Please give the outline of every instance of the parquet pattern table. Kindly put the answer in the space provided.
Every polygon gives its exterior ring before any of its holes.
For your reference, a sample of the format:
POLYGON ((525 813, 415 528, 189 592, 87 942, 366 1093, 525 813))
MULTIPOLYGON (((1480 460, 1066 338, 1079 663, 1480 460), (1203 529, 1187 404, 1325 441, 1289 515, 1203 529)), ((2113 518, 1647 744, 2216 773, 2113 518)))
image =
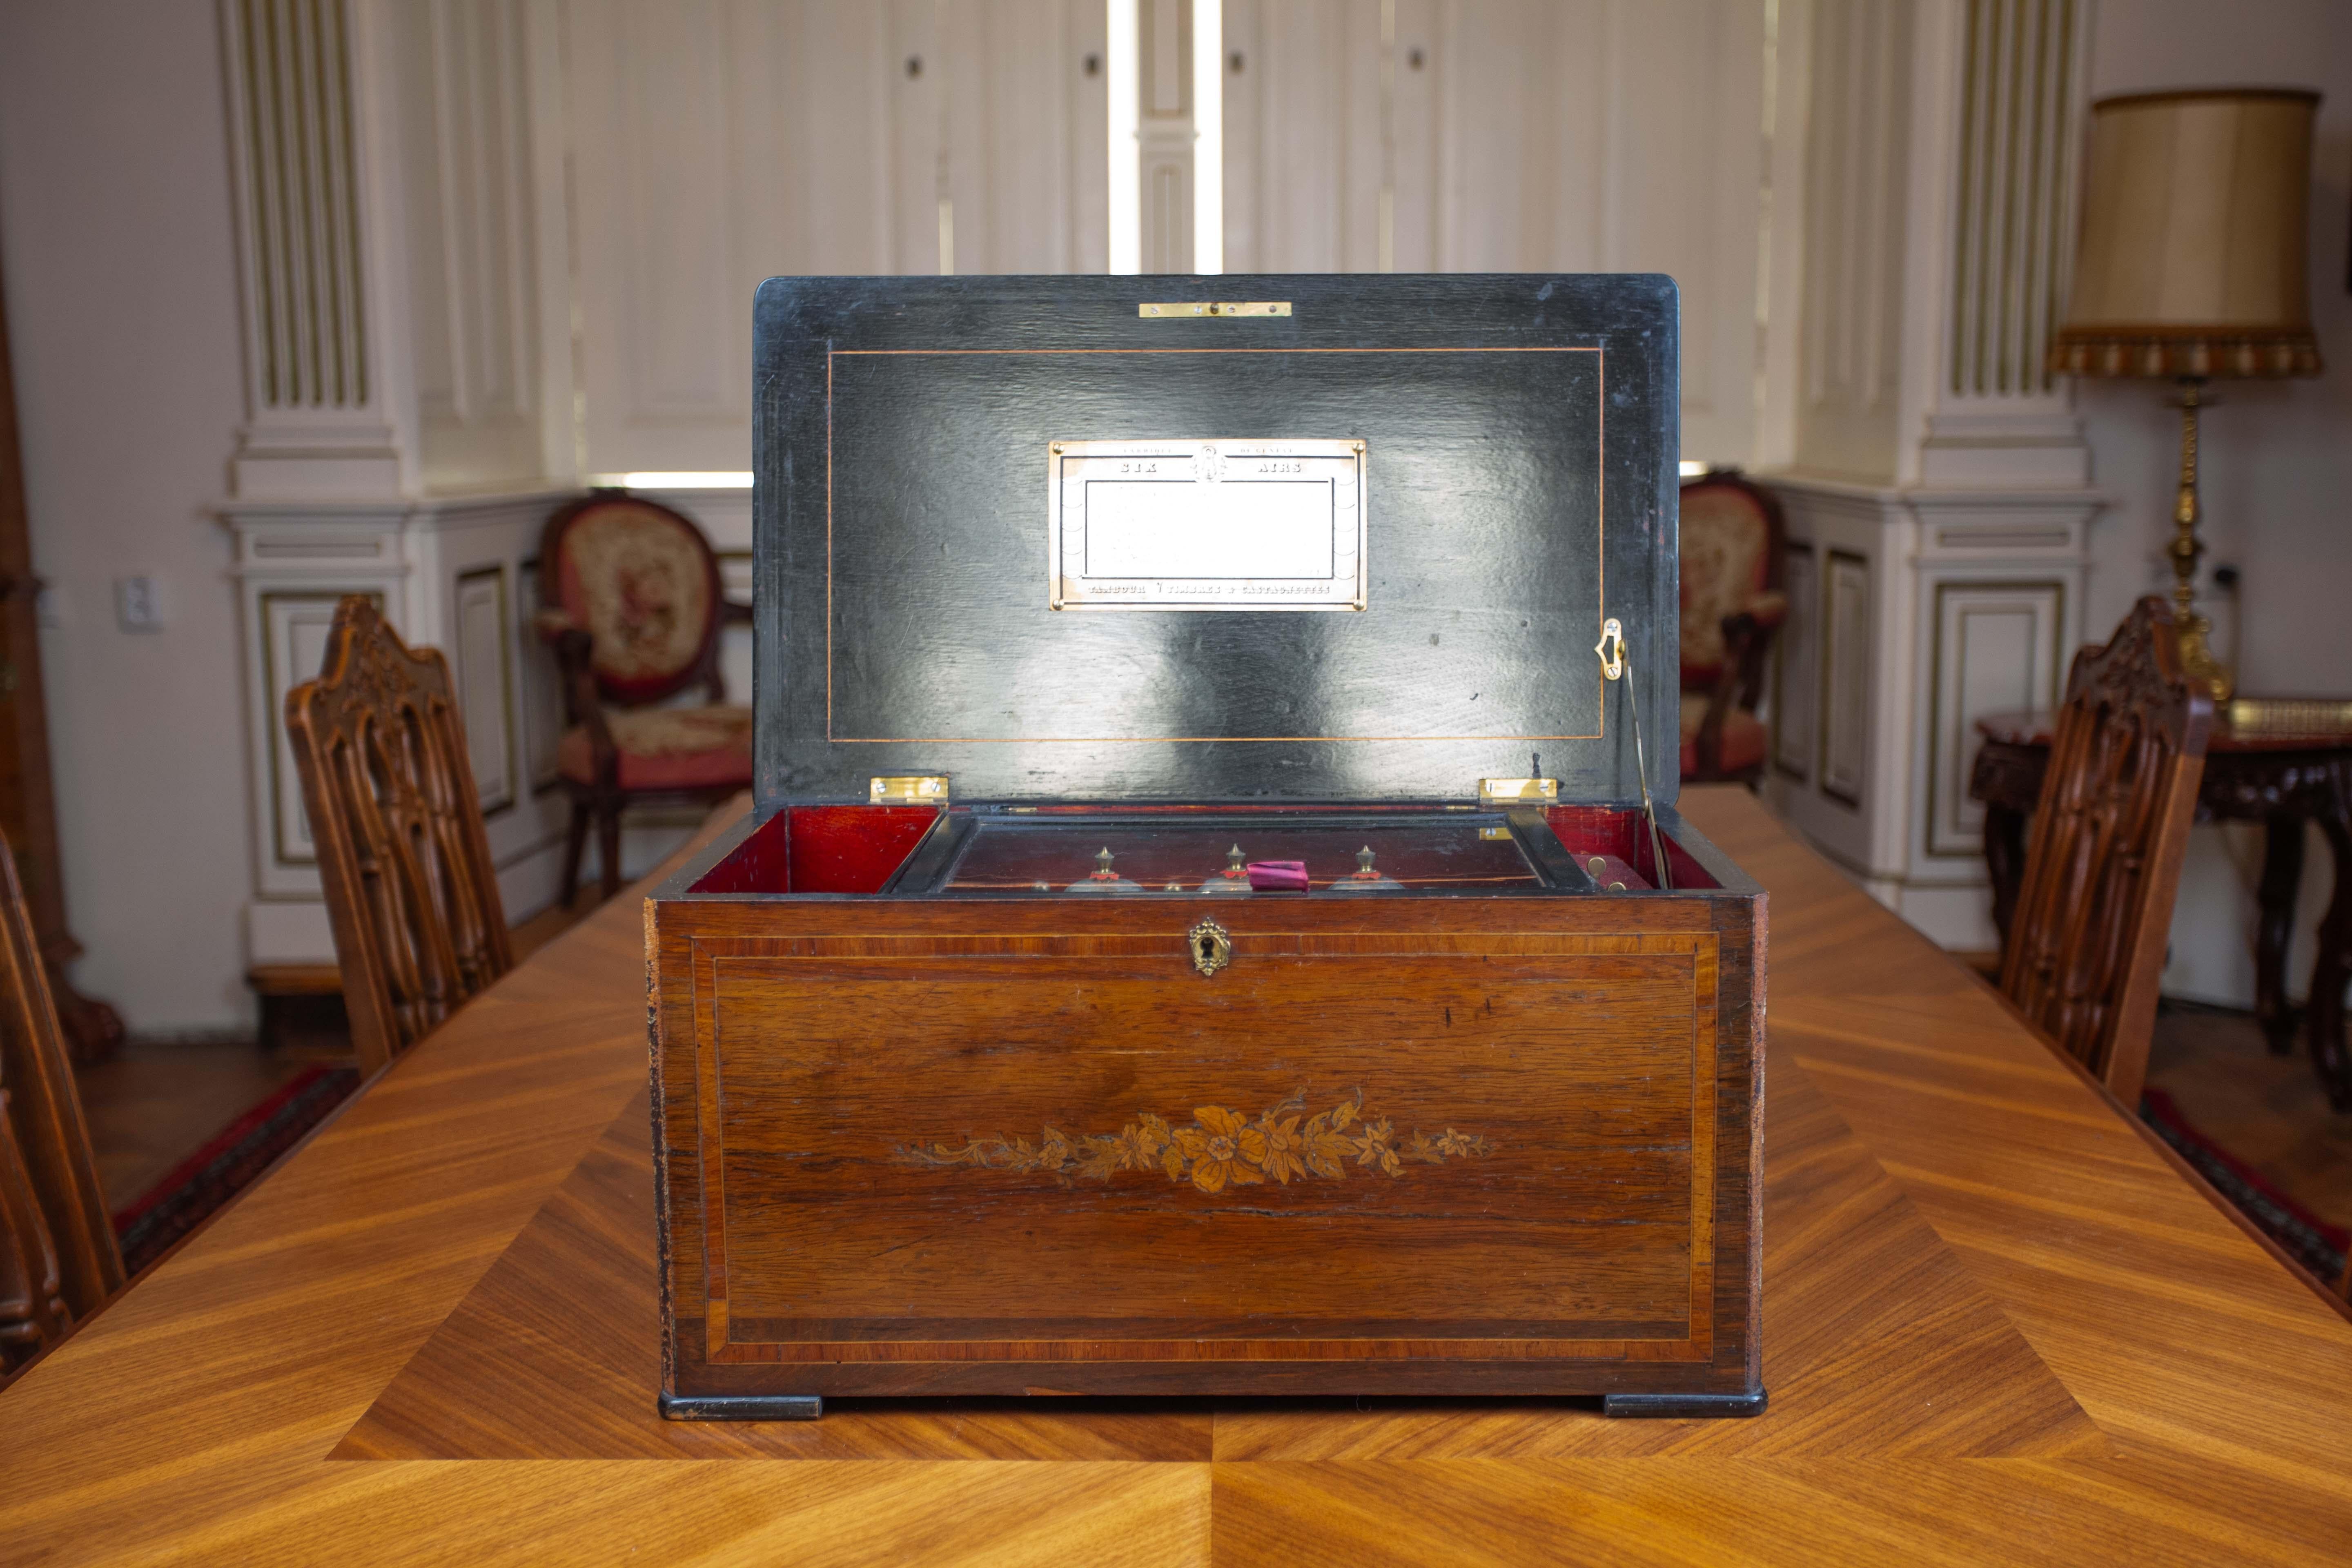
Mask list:
POLYGON ((1767 1146, 1766 1368, 1772 1411, 1749 1422, 1608 1422, 1578 1402, 832 1403, 817 1425, 673 1426, 653 1416, 654 1314, 640 931, 625 900, 530 960, 396 1066, 276 1174, 0 1398, 0 1562, 1058 1563, 2309 1563, 2352 1559, 2352 1327, 2189 1184, 2101 1095, 2029 1036, 1990 992, 1842 879, 1736 791, 1686 795, 1685 812, 1772 890, 1774 930, 1767 1146))

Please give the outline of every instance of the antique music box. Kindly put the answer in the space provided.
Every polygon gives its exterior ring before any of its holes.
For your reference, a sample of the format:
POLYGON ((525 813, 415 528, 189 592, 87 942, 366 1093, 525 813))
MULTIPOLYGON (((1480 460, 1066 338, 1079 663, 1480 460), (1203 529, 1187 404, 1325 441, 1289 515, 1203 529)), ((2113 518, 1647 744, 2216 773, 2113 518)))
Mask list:
POLYGON ((646 904, 667 1415, 688 1418, 814 1416, 828 1394, 1585 1394, 1618 1414, 1747 1415, 1762 1409, 1759 1298, 1765 897, 1677 816, 1677 294, 1657 276, 1283 277, 774 279, 755 304, 757 809, 646 904))

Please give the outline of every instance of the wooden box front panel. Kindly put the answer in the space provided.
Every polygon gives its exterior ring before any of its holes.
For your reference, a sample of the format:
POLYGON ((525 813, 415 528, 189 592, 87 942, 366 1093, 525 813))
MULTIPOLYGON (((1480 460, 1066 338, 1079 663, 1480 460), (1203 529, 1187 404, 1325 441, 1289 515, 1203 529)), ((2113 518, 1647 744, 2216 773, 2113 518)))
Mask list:
MULTIPOLYGON (((1727 933, 1745 984, 1745 929, 1716 930, 1716 905, 1745 914, 1745 900, 1693 899, 1642 906, 1684 930, 1590 929, 1595 904, 1423 906, 1397 931, 1312 909, 1215 910, 1232 931, 1232 963, 1208 978, 1193 971, 1183 935, 1200 907, 1128 911, 990 905, 764 909, 752 922, 693 910, 660 942, 674 1353, 707 1391, 1134 1387, 1099 1375, 1142 1363, 1212 1375, 1148 1385, 1234 1387, 1214 1366, 1306 1370, 1417 1361, 1717 1364, 1720 1284, 1745 1289, 1745 1237, 1727 1280, 1717 1233, 1724 1204, 1721 1084, 1749 1080, 1744 1032, 1726 1073, 1720 998, 1727 933)), ((1748 1186, 1745 1121, 1733 1121, 1735 1186, 1748 1186)))

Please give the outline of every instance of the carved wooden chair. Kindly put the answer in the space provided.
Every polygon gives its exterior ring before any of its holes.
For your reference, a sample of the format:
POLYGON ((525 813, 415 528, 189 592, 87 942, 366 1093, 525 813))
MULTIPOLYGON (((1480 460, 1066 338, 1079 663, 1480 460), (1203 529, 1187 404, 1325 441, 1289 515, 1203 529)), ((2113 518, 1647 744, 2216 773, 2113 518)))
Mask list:
POLYGON ((5 997, 0 997, 0 1378, 5 1378, 99 1309, 124 1282, 123 1266, 93 1162, 88 1132, 38 945, 8 846, 0 838, 0 979, 5 979, 5 997))
POLYGON ((363 1071, 373 1072, 422 1037, 514 964, 451 673, 438 650, 405 647, 369 596, 343 598, 333 618, 321 675, 289 690, 284 706, 332 926, 355 1051, 363 1071))
POLYGON ((1757 716, 1771 644, 1788 614, 1781 577, 1786 555, 1785 526, 1776 499, 1733 469, 1722 469, 1696 478, 1681 488, 1680 574, 1681 618, 1681 773, 1685 782, 1752 782, 1762 774, 1767 751, 1767 728, 1757 716))
POLYGON ((752 717, 750 708, 729 704, 719 658, 721 631, 729 622, 750 620, 751 608, 724 599, 717 560, 698 527, 673 510, 608 489, 559 510, 546 523, 540 557, 542 610, 539 630, 552 644, 563 672, 568 729, 557 748, 558 773, 573 804, 560 893, 566 908, 573 899, 589 826, 597 827, 603 897, 620 889, 620 815, 633 803, 660 798, 705 803, 724 800, 751 785, 752 717), (696 686, 705 693, 700 706, 677 706, 673 700, 696 686))
POLYGON ((2170 921, 2212 718, 2212 700, 2181 674, 2173 614, 2165 600, 2142 598, 2108 643, 2078 652, 2059 711, 2001 971, 2000 988, 2032 1024, 2099 1078, 2124 1105, 2136 1109, 2140 1099, 2170 921))

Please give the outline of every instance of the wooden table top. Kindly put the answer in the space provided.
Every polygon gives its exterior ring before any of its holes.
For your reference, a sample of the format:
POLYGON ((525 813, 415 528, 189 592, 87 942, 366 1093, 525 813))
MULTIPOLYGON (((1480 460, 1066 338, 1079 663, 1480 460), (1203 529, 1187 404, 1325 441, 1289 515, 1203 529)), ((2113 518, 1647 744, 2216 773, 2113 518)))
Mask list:
POLYGON ((2301 1563, 2352 1556, 2352 1326, 2204 1198, 2097 1090, 2030 1037, 1988 988, 1862 894, 1736 790, 1688 794, 1684 810, 1772 891, 1764 1353, 1772 1409, 1755 1421, 1611 1422, 1580 1401, 832 1402, 820 1424, 691 1426, 658 1421, 641 946, 636 901, 622 899, 527 963, 389 1071, 290 1161, 0 1397, 0 1560, 407 1563, 2301 1563))

